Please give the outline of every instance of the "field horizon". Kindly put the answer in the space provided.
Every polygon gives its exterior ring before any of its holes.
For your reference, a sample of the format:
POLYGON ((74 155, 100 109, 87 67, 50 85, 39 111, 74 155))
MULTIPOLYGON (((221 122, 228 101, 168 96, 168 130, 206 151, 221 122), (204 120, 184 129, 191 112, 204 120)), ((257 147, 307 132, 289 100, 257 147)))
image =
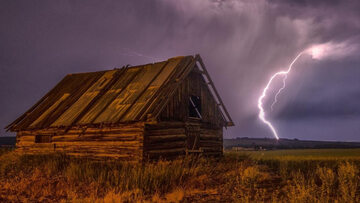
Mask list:
MULTIPOLYGON (((297 148, 301 149, 306 148, 312 148, 316 149, 321 148, 360 148, 360 141, 337 141, 315 140, 305 140, 299 139, 281 138, 278 140, 274 138, 261 138, 239 137, 234 138, 225 138, 223 144, 225 149, 229 149, 232 147, 236 147, 253 148, 256 146, 262 146, 268 149, 288 149, 297 148)), ((14 146, 16 142, 16 136, 0 136, 0 147, 4 145, 10 146, 14 146)))

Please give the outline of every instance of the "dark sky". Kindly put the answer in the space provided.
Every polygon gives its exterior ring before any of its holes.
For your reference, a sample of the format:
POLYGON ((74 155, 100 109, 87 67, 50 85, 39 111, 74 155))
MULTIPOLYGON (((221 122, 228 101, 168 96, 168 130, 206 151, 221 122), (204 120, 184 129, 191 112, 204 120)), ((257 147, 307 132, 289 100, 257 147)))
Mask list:
MULTIPOLYGON (((306 139, 360 141, 360 1, 354 0, 256 0, 182 0, 130 0, 126 1, 112 0, 22 0, 0 0, 0 126, 5 126, 29 108, 68 73, 104 70, 129 64, 134 65, 157 61, 180 55, 191 55, 200 53, 236 125, 225 132, 226 138, 241 136, 254 137, 272 137, 271 131, 258 119, 257 99, 273 73, 287 68, 290 63, 298 53, 314 45, 324 45, 320 56, 314 57, 306 54, 299 58, 287 80, 287 87, 281 94, 273 112, 269 108, 276 90, 281 84, 281 80, 276 80, 269 90, 265 104, 267 118, 272 121, 279 133, 280 137, 306 139)), ((1 130, 0 135, 11 135, 1 130)))

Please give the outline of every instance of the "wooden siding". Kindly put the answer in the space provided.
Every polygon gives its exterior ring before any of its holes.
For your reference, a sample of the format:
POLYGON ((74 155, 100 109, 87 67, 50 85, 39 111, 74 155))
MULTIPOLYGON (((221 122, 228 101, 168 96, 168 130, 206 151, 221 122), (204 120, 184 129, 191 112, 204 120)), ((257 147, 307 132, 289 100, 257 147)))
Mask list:
POLYGON ((190 95, 199 96, 201 99, 201 110, 202 122, 208 123, 214 126, 219 127, 224 127, 224 120, 215 100, 214 99, 208 87, 201 74, 193 70, 184 81, 178 88, 174 94, 170 99, 168 103, 160 115, 160 121, 187 121, 188 119, 189 111, 188 113, 189 99, 190 95))
POLYGON ((207 124, 203 124, 198 122, 194 123, 182 122, 162 122, 157 124, 147 125, 145 126, 144 143, 144 159, 152 159, 163 158, 170 159, 178 156, 187 154, 191 153, 201 153, 204 155, 213 155, 218 156, 222 155, 223 147, 222 128, 212 128, 207 124), (189 133, 187 129, 193 125, 199 126, 198 142, 199 149, 195 152, 195 150, 189 149, 188 140, 189 133))
POLYGON ((212 128, 207 125, 208 124, 204 124, 201 126, 200 135, 200 147, 205 155, 213 155, 217 156, 222 155, 223 151, 223 129, 221 128, 212 128))
POLYGON ((69 129, 66 133, 62 133, 57 129, 48 129, 33 131, 20 131, 17 135, 17 142, 16 144, 18 152, 31 153, 63 152, 71 155, 91 157, 109 157, 118 159, 133 160, 142 160, 143 151, 144 125, 143 123, 123 125, 117 127, 76 129, 77 128, 69 129), (51 143, 35 143, 35 135, 51 135, 51 143))
POLYGON ((149 125, 145 125, 144 149, 144 153, 145 159, 168 158, 172 158, 181 155, 185 155, 186 135, 184 126, 184 122, 164 122, 159 124, 149 125))

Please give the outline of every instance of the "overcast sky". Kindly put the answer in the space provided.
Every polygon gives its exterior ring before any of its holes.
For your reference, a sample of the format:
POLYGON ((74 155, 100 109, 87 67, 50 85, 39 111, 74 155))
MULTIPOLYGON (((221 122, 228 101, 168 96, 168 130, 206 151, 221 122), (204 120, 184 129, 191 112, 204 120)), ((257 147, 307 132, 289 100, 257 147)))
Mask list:
MULTIPOLYGON (((280 137, 302 139, 360 141, 360 1, 354 0, 256 0, 130 0, 126 1, 112 0, 41 0, 0 0, 0 127, 4 127, 28 109, 68 73, 95 71, 111 69, 128 64, 135 65, 163 60, 175 56, 200 53, 216 86, 236 125, 225 132, 225 138, 238 137, 272 137, 272 133, 258 118, 257 100, 272 74, 278 71, 286 69, 297 54, 315 45, 326 45, 319 56, 303 54, 294 65, 291 73, 287 79, 287 86, 278 97, 278 101, 272 112, 270 107, 277 89, 281 86, 281 78, 276 79, 270 88, 264 103, 267 118, 272 122, 278 131, 280 137)), ((0 135, 12 135, 1 130, 0 135)))

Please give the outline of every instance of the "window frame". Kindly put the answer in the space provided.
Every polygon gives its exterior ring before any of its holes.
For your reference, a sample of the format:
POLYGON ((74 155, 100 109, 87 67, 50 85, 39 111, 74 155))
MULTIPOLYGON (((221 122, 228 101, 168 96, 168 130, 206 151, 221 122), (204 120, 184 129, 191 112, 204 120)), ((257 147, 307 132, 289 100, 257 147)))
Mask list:
POLYGON ((188 108, 188 117, 194 119, 202 119, 202 106, 201 97, 199 96, 193 95, 189 95, 189 98, 188 103, 189 101, 188 108), (196 98, 195 102, 194 99, 194 98, 196 98), (193 110, 190 109, 192 108, 193 110), (194 111, 193 113, 191 112, 194 111), (195 115, 197 116, 194 116, 195 115))

